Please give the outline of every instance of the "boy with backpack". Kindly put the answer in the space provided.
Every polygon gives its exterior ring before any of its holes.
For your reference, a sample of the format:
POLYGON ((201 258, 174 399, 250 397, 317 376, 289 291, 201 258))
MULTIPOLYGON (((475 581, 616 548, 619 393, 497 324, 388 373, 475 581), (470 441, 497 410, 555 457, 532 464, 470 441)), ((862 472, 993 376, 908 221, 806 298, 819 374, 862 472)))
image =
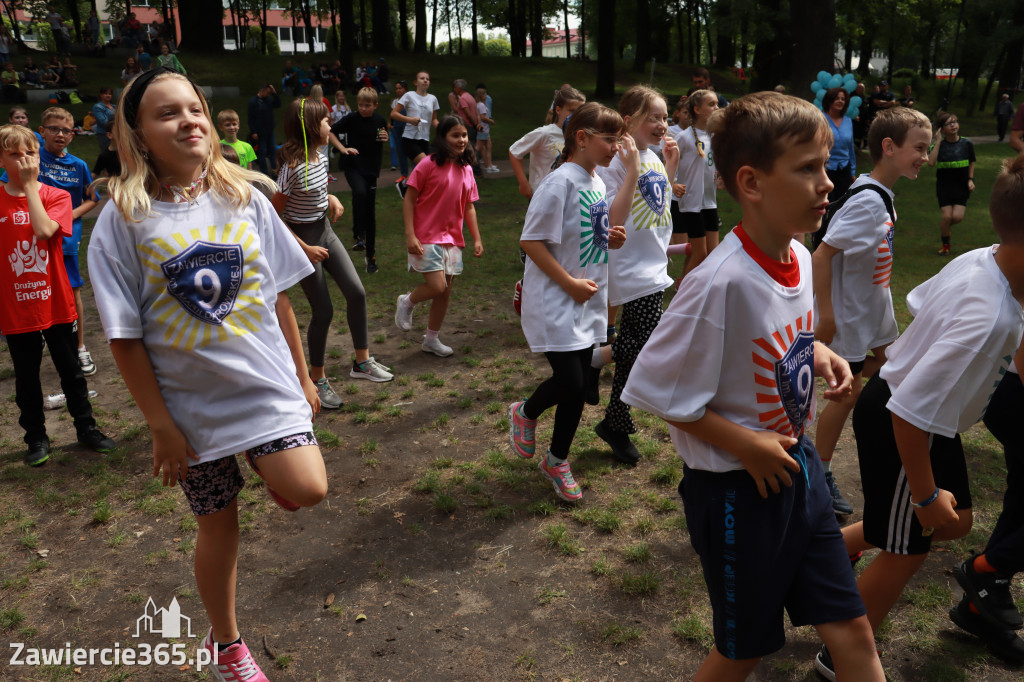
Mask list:
POLYGON ((833 477, 831 462, 841 431, 861 392, 863 377, 872 377, 885 360, 885 348, 899 337, 889 285, 893 259, 893 238, 896 219, 892 187, 900 177, 915 179, 927 159, 931 127, 925 114, 910 108, 898 107, 879 112, 868 131, 868 147, 875 165, 872 171, 859 177, 845 194, 829 208, 820 234, 824 235, 812 257, 815 301, 817 310, 816 337, 848 362, 854 375, 853 390, 850 395, 828 402, 818 417, 815 445, 821 458, 832 497, 835 514, 852 514, 852 505, 844 498, 833 477))

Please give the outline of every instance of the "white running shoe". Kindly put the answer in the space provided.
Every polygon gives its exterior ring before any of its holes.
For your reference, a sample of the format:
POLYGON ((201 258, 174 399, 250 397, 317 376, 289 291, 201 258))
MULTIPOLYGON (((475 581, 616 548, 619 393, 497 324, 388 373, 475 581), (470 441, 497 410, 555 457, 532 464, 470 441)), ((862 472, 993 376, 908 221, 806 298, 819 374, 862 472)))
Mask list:
POLYGON ((444 344, 437 337, 429 341, 425 335, 421 349, 425 352, 434 354, 440 357, 446 357, 451 356, 454 352, 452 348, 444 344))
POLYGON ((402 294, 397 299, 397 306, 395 316, 395 323, 398 328, 404 331, 409 331, 412 327, 413 306, 409 301, 409 294, 402 294))

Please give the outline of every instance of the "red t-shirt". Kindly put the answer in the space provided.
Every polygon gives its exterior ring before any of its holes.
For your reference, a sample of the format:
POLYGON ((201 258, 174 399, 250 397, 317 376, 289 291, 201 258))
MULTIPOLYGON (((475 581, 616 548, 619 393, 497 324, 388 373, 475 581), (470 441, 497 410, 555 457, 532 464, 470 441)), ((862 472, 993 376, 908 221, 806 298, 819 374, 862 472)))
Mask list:
POLYGON ((33 234, 26 197, 13 197, 0 188, 0 250, 4 262, 0 263, 0 332, 6 335, 43 330, 57 324, 72 322, 77 319, 75 303, 63 262, 62 239, 72 235, 72 207, 70 195, 67 191, 46 185, 39 185, 39 193, 48 216, 60 225, 58 230, 49 240, 41 241, 33 234))

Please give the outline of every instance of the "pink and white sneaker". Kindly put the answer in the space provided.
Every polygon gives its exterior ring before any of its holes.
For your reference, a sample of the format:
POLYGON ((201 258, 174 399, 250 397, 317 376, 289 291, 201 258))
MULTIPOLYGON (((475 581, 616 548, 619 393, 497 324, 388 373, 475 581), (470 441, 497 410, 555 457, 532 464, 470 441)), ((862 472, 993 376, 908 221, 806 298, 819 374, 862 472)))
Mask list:
POLYGON ((267 492, 274 502, 287 511, 293 512, 299 510, 300 506, 282 496, 272 489, 267 483, 256 465, 254 460, 247 451, 245 455, 246 460, 252 469, 264 482, 267 492))
POLYGON ((218 652, 217 645, 212 639, 212 627, 202 642, 201 646, 210 652, 211 660, 210 671, 213 678, 219 682, 270 682, 255 661, 244 640, 218 652))

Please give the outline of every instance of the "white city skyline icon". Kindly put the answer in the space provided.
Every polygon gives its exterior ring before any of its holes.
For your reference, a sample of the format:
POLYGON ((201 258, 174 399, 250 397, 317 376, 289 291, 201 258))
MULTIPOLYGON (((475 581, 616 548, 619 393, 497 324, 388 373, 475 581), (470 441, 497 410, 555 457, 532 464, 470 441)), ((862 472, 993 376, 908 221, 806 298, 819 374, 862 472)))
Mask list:
POLYGON ((182 634, 182 620, 186 623, 185 631, 188 638, 194 638, 191 628, 191 618, 182 615, 177 599, 173 598, 168 608, 157 608, 151 596, 146 605, 143 616, 138 618, 134 637, 138 638, 146 633, 158 635, 164 638, 180 638, 182 634))

